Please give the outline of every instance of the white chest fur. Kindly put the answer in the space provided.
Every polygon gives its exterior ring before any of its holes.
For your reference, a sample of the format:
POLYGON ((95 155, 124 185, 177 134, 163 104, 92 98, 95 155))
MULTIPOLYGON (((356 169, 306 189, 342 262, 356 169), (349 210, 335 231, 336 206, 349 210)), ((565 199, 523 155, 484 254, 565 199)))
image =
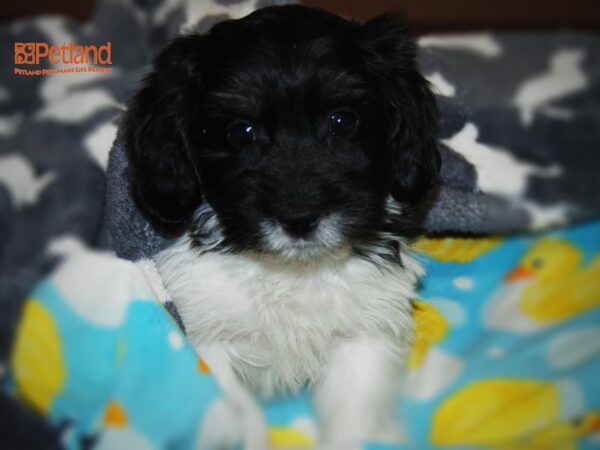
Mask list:
POLYGON ((383 340, 402 357, 412 333, 411 300, 414 296, 414 286, 421 269, 413 259, 407 256, 403 257, 404 267, 391 266, 384 268, 365 258, 354 256, 301 265, 277 262, 253 255, 235 255, 210 252, 202 254, 190 248, 188 239, 183 239, 157 255, 156 262, 166 288, 177 308, 192 344, 198 349, 203 345, 217 341, 225 345, 232 367, 244 383, 264 397, 280 391, 294 391, 319 378, 323 368, 336 345, 345 340, 363 336, 383 340))

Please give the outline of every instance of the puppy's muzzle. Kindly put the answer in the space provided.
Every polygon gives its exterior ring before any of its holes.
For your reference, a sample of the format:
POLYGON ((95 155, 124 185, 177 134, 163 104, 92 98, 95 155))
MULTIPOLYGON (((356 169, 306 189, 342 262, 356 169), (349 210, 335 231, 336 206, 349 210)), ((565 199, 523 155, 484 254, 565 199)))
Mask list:
POLYGON ((315 231, 320 221, 320 215, 318 214, 306 211, 287 211, 279 214, 278 219, 279 222, 285 231, 291 236, 299 238, 305 238, 315 231))

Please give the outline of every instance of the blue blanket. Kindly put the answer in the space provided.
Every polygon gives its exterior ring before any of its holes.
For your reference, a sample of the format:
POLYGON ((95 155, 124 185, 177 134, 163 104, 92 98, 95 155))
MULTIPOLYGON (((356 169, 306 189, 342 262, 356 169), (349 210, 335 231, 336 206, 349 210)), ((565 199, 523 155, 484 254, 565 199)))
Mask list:
MULTIPOLYGON (((551 233, 517 237, 433 237, 420 239, 413 247, 427 267, 416 308, 417 336, 408 365, 409 375, 405 394, 398 402, 398 419, 407 426, 407 444, 372 448, 408 448, 561 449, 591 449, 600 446, 600 389, 596 380, 600 371, 600 220, 551 233)), ((87 248, 75 240, 55 241, 51 247, 65 258, 56 271, 33 291, 24 308, 11 358, 10 375, 5 388, 51 420, 52 425, 61 430, 67 449, 80 449, 85 442, 95 442, 95 449, 194 449, 207 411, 222 400, 207 364, 198 358, 170 314, 162 307, 163 295, 145 266, 150 262, 133 263, 87 248)), ((273 448, 311 448, 319 432, 307 394, 278 400, 264 405, 273 448)))

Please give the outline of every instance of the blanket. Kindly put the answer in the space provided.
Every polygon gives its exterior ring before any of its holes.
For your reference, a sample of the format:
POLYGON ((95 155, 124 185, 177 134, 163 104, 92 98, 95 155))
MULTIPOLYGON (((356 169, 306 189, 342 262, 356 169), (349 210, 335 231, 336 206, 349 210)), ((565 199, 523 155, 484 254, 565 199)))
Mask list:
MULTIPOLYGON (((3 61, 12 61, 15 42, 33 42, 98 44, 112 41, 112 73, 74 73, 43 77, 19 76, 6 70, 0 74, 0 308, 0 374, 6 378, 6 391, 21 399, 34 411, 49 416, 47 423, 26 411, 13 409, 13 400, 0 395, 0 411, 10 411, 0 431, 28 444, 21 448, 51 448, 52 436, 74 448, 87 448, 97 443, 104 415, 123 421, 129 409, 150 409, 141 392, 114 404, 100 395, 90 410, 85 402, 53 408, 60 395, 87 398, 84 388, 93 379, 71 367, 91 365, 88 348, 62 357, 64 381, 42 401, 29 398, 15 373, 18 339, 14 339, 16 326, 25 337, 29 316, 49 318, 63 345, 47 350, 56 356, 69 346, 87 342, 94 348, 98 336, 106 338, 104 351, 117 342, 104 333, 89 339, 65 339, 62 334, 87 336, 86 321, 77 323, 77 314, 58 313, 53 305, 83 301, 61 291, 46 305, 53 278, 69 260, 70 252, 52 251, 50 243, 61 237, 70 239, 89 252, 109 251, 133 261, 150 257, 166 244, 145 222, 132 203, 126 184, 127 161, 118 138, 109 159, 108 152, 117 134, 119 113, 158 48, 170 37, 191 30, 205 31, 216 21, 244 15, 269 1, 101 0, 91 20, 82 24, 58 16, 28 19, 0 26, 0 55, 3 61), (42 309, 23 305, 23 299, 39 283, 34 295, 42 309), (80 325, 79 331, 65 331, 80 325)), ((421 69, 435 87, 442 117, 440 139, 443 162, 442 185, 423 226, 434 232, 519 233, 485 254, 499 261, 486 260, 497 281, 503 277, 502 248, 537 238, 530 232, 574 224, 598 215, 600 182, 593 169, 597 164, 600 72, 598 34, 559 31, 544 33, 506 33, 421 37, 421 69)), ((125 374, 147 375, 152 371, 151 360, 166 357, 144 348, 150 359, 119 367, 109 360, 102 372, 105 393, 116 387, 125 374)), ((309 411, 305 397, 267 409, 271 426, 289 428, 297 409, 309 411)), ((559 401, 548 424, 583 414, 586 434, 595 422, 583 413, 595 410, 594 396, 584 388, 577 390, 586 401, 565 414, 559 401)), ((515 338, 502 351, 515 350, 525 337, 549 343, 549 329, 523 334, 521 329, 499 328, 497 334, 515 338)), ((139 317, 148 333, 153 323, 170 330, 171 319, 159 305, 139 317)), ((420 409, 410 438, 425 440, 431 421, 430 409, 420 409)), ((169 439, 154 437, 149 425, 140 425, 140 434, 156 448, 169 439)), ((593 252, 598 233, 592 222, 581 248, 593 252)), ((178 381, 178 376, 171 374, 156 383, 158 391, 174 383, 195 392, 194 388, 178 381)), ((160 305, 156 292, 146 286, 145 303, 160 305)), ((498 295, 510 299, 518 312, 522 308, 513 290, 498 295)), ((474 243, 465 237, 454 242, 467 254, 474 243)), ((80 277, 94 279, 96 260, 87 260, 91 265, 80 277)), ((583 277, 591 297, 595 296, 594 276, 583 277)), ((477 344, 474 350, 461 356, 465 362, 477 361, 477 344)), ((585 268, 589 259, 569 257, 563 259, 585 268)), ((111 297, 111 283, 95 285, 106 297, 111 297)), ((120 335, 131 314, 125 313, 123 321, 112 325, 120 335)), ((491 291, 474 291, 480 307, 491 291)), ((576 317, 593 317, 594 307, 585 307, 576 317)), ((205 401, 193 416, 198 420, 209 401, 210 388, 205 401)), ((485 281, 493 277, 476 264, 467 268, 480 271, 485 281)), ((486 326, 472 327, 472 344, 486 326)), ((509 321, 523 325, 518 317, 501 309, 509 321)), ((192 424, 179 436, 191 442, 192 424)), ((516 389, 514 398, 524 398, 529 391, 516 389)), ((590 349, 584 362, 594 361, 595 349, 590 349)), ((424 312, 433 299, 424 292, 424 312)), ((508 437, 485 433, 512 442, 520 433, 508 437)), ((588 342, 585 334, 567 343, 588 342)), ((442 267, 453 267, 454 261, 441 261, 442 267)), ((554 380, 554 372, 539 379, 554 380)), ((484 386, 475 395, 492 391, 484 386)), ((456 326, 443 335, 450 339, 456 326)), ((461 276, 456 283, 470 286, 461 276)), ((73 272, 69 279, 77 280, 79 272, 73 272)), ((448 245, 440 242, 427 250, 448 245)), ((499 422, 498 429, 506 429, 505 422, 499 422)))
MULTIPOLYGON (((406 444, 371 443, 366 449, 411 449, 462 448, 496 450, 587 450, 600 446, 600 389, 597 383, 600 366, 600 220, 555 232, 507 238, 502 236, 422 238, 412 246, 427 268, 416 304, 417 335, 408 363, 408 377, 404 393, 397 405, 397 418, 406 428, 406 444)), ((64 258, 54 274, 41 282, 28 298, 19 326, 6 381, 6 391, 48 418, 65 449, 74 449, 185 450, 197 448, 209 415, 223 402, 208 366, 195 353, 178 326, 163 307, 166 297, 152 271, 149 259, 134 263, 91 249, 73 238, 53 240, 51 250, 64 258)), ((279 399, 264 403, 272 449, 311 449, 318 437, 318 425, 307 393, 279 399)))

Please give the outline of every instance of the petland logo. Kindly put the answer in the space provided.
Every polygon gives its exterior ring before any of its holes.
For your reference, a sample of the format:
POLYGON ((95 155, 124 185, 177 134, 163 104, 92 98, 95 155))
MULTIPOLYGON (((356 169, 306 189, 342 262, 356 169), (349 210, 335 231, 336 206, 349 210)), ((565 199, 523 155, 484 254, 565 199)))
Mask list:
POLYGON ((106 67, 112 65, 111 42, 99 46, 93 45, 75 45, 71 42, 60 45, 49 45, 44 42, 14 42, 14 74, 19 75, 33 76, 83 72, 101 72, 108 73, 112 71, 112 67, 106 67), (54 66, 61 66, 54 68, 20 68, 15 66, 28 65, 38 65, 47 63, 54 66))

